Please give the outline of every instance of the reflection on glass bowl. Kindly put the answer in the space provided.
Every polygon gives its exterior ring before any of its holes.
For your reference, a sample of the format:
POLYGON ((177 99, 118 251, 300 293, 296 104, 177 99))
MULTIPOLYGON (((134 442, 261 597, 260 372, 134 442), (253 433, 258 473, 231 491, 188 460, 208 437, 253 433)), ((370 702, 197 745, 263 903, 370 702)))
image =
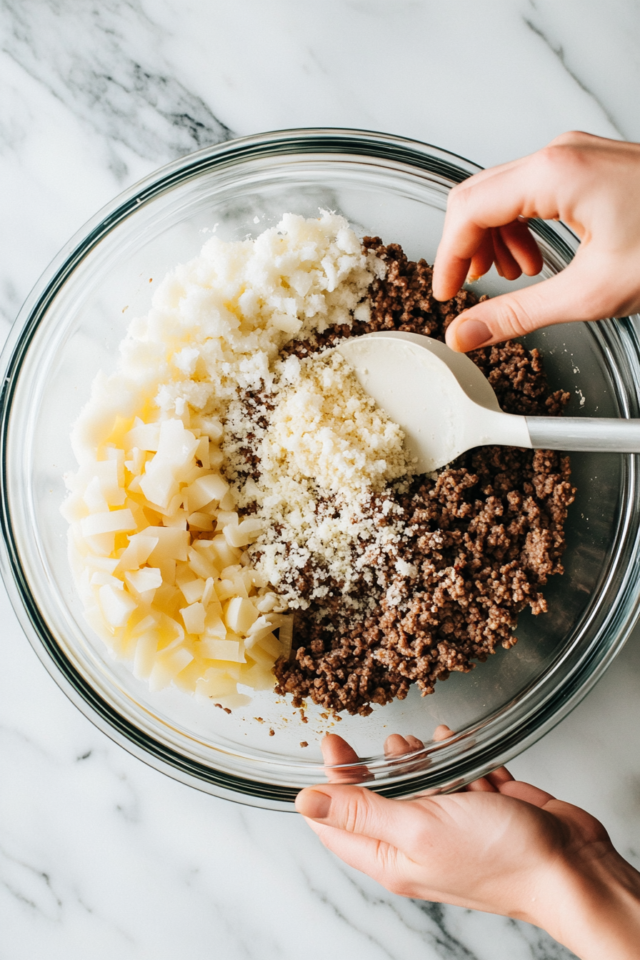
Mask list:
MULTIPOLYGON (((181 781, 220 796, 274 809, 290 809, 297 790, 327 777, 319 747, 323 732, 341 733, 366 764, 368 786, 393 797, 453 788, 484 774, 530 744, 560 720, 593 685, 626 639, 636 617, 639 563, 636 458, 622 455, 575 454, 572 458, 573 480, 579 490, 568 520, 564 576, 554 578, 545 590, 550 612, 541 616, 520 615, 517 646, 500 652, 468 675, 454 674, 426 699, 414 689, 406 700, 375 709, 370 717, 328 718, 311 704, 304 719, 284 700, 267 691, 230 715, 196 702, 172 687, 152 694, 121 662, 114 661, 85 623, 66 558, 66 524, 58 510, 64 496, 63 474, 75 466, 68 435, 98 370, 111 371, 130 316, 146 312, 154 285, 171 267, 196 255, 213 226, 222 239, 240 239, 274 225, 285 210, 314 217, 320 207, 344 214, 359 232, 402 244, 408 256, 433 261, 450 187, 479 169, 467 161, 422 143, 360 131, 300 130, 248 138, 201 151, 166 166, 113 201, 68 244, 34 289, 14 326, 3 355, 2 432, 2 559, 5 581, 30 643, 59 685, 91 721, 135 755, 181 781), (405 756, 385 757, 381 746, 391 732, 420 739, 426 746, 405 756), (433 739, 434 728, 443 723, 456 732, 443 741, 433 739)), ((636 317, 624 321, 563 325, 527 337, 526 344, 540 348, 552 388, 572 389, 568 415, 637 417, 640 370, 636 317)), ((545 259, 544 277, 558 271, 570 260, 578 242, 562 224, 533 223, 545 259)), ((508 285, 493 272, 475 288, 493 296, 508 285)))

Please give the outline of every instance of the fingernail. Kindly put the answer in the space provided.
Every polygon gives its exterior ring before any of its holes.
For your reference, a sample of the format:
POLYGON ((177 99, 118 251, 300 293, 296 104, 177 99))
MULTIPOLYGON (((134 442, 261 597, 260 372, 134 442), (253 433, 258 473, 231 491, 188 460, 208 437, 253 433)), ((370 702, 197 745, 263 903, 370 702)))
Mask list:
POLYGON ((455 331, 456 340, 459 347, 464 353, 477 348, 491 338, 491 332, 484 322, 472 318, 461 323, 455 331))
POLYGON ((331 797, 318 791, 306 789, 299 794, 296 800, 296 807, 299 813, 308 818, 313 819, 326 819, 329 813, 331 805, 331 797))

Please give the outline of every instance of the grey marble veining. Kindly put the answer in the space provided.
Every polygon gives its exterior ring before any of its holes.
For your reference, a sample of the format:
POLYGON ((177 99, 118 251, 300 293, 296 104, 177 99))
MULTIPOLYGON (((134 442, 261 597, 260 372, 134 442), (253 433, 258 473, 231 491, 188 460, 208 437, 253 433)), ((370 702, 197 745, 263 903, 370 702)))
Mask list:
MULTIPOLYGON (((5 332, 38 274, 73 232, 119 190, 174 156, 238 135, 292 126, 331 125, 379 129, 427 140, 487 165, 533 150, 567 128, 581 128, 605 135, 639 139, 640 8, 635 0, 563 0, 499 0, 445 4, 432 0, 236 0, 85 0, 1 0, 0 5, 0 314, 5 332)), ((144 766, 109 741, 70 705, 35 659, 2 592, 0 603, 0 954, 1 960, 169 960, 186 954, 197 960, 288 960, 295 957, 376 960, 564 960, 571 955, 539 930, 507 919, 398 898, 334 859, 298 818, 235 806, 190 790, 144 766)), ((605 678, 569 718, 511 765, 517 775, 586 808, 604 820, 622 853, 640 866, 640 764, 636 738, 640 723, 640 634, 636 632, 605 678)))

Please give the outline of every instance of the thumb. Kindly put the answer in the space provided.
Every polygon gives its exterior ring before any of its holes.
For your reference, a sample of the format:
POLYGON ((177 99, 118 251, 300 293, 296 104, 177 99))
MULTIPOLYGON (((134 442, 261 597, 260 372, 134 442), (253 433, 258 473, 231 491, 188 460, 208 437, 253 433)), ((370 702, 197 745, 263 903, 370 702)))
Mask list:
POLYGON ((589 267, 589 258, 579 259, 579 253, 572 263, 560 273, 546 281, 480 303, 460 314, 446 329, 446 342, 455 351, 464 352, 524 335, 544 326, 570 321, 600 319, 609 314, 610 304, 605 301, 601 282, 597 287, 589 267))
POLYGON ((296 799, 296 808, 303 816, 320 824, 385 842, 400 848, 406 847, 416 830, 415 813, 411 803, 388 799, 361 787, 342 785, 323 785, 301 790, 296 799))

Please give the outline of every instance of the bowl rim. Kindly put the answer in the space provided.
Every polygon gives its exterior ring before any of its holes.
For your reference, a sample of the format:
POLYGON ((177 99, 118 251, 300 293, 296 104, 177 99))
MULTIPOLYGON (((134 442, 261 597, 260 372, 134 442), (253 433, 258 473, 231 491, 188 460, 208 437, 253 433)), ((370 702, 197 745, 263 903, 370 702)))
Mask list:
MULTIPOLYGON (((299 788, 249 779, 199 764, 139 729, 103 700, 66 657, 52 635, 27 583, 12 529, 7 473, 7 440, 13 395, 24 356, 49 306, 72 272, 106 234, 144 205, 172 188, 216 168, 234 166, 256 157, 317 154, 351 155, 388 160, 460 182, 483 168, 463 157, 421 141, 373 131, 344 128, 294 128, 249 136, 206 147, 160 167, 112 199, 73 235, 36 282, 15 320, 0 357, 0 525, 2 529, 0 568, 12 605, 34 651, 63 692, 97 728, 142 761, 184 783, 227 799, 279 810, 291 810, 299 788)), ((550 694, 529 719, 526 730, 500 737, 500 749, 495 751, 497 735, 479 748, 452 760, 446 789, 451 790, 488 772, 527 748, 561 721, 593 687, 624 644, 638 617, 640 598, 628 595, 640 569, 638 556, 625 571, 625 582, 618 592, 627 599, 609 612, 608 644, 595 667, 592 663, 595 652, 572 675, 569 689, 550 694)), ((615 331, 605 322, 594 334, 605 350, 611 349, 612 335, 634 354, 640 356, 637 319, 617 320, 615 331)), ((434 788, 433 777, 427 772, 395 780, 370 784, 371 789, 389 797, 415 795, 434 788)), ((537 220, 532 228, 568 260, 574 255, 578 240, 565 225, 553 226, 537 220)), ((637 457, 626 457, 625 490, 632 494, 637 486, 637 457)), ((639 384, 635 382, 635 394, 623 414, 628 417, 638 413, 639 384)), ((455 737, 441 743, 443 750, 455 737)))

